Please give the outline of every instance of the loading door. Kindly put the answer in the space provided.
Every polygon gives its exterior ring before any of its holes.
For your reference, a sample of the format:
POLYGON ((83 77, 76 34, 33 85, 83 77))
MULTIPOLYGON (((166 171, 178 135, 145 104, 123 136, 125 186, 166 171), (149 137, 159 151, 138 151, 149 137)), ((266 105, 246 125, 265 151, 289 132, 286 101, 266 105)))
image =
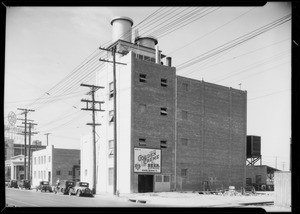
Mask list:
POLYGON ((152 175, 138 175, 138 192, 141 193, 149 192, 153 192, 153 190, 154 176, 152 175))

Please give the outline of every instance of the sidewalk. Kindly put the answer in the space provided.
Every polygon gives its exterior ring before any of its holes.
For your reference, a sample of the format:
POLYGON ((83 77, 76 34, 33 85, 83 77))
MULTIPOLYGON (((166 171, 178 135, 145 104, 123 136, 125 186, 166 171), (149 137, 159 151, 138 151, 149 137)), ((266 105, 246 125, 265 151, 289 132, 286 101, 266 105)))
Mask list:
POLYGON ((161 192, 159 193, 138 193, 124 194, 120 194, 119 197, 114 195, 110 193, 100 193, 94 196, 97 197, 103 197, 110 198, 114 200, 128 201, 134 203, 142 203, 162 206, 175 207, 250 207, 260 207, 264 209, 268 212, 279 211, 288 212, 292 210, 289 208, 277 207, 273 205, 251 205, 247 206, 244 204, 251 203, 255 203, 274 202, 274 192, 259 192, 255 195, 247 196, 239 195, 241 196, 206 195, 200 194, 197 192, 183 192, 185 193, 177 192, 161 192))

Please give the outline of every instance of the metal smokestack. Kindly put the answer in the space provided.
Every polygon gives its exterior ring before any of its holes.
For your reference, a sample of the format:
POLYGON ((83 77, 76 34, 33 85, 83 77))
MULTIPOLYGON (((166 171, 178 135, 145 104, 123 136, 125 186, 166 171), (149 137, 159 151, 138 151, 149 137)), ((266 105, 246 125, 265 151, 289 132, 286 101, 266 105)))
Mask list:
POLYGON ((172 58, 171 57, 167 57, 166 59, 167 63, 168 64, 166 65, 171 67, 172 65, 171 66, 172 62, 172 58))
POLYGON ((159 48, 156 44, 155 48, 156 52, 155 50, 155 61, 157 64, 161 64, 161 58, 159 50, 159 48))

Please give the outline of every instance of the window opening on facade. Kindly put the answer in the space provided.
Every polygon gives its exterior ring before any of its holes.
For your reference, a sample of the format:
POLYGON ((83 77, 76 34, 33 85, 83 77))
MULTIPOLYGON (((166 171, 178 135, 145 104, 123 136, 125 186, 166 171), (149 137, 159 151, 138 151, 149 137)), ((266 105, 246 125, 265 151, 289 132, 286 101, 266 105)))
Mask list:
POLYGON ((139 138, 139 146, 146 146, 146 139, 144 138, 139 138))
POLYGON ((163 87, 167 87, 167 79, 161 78, 161 86, 163 87))
POLYGON ((34 178, 36 178, 36 171, 34 171, 34 178))
POLYGON ((184 138, 181 138, 181 141, 183 146, 187 146, 188 144, 188 139, 184 138))
POLYGON ((164 182, 170 182, 170 176, 168 175, 164 175, 164 182))
POLYGON ((111 125, 114 121, 114 111, 112 110, 110 111, 109 112, 109 125, 111 125))
POLYGON ((187 176, 187 169, 181 169, 181 176, 187 176))
POLYGON ((188 118, 188 112, 184 110, 182 110, 182 119, 187 120, 188 118))
POLYGON ((108 144, 109 149, 108 150, 109 154, 109 158, 113 158, 113 154, 114 150, 113 152, 114 144, 114 140, 111 140, 108 142, 109 146, 108 144))
POLYGON ((184 91, 188 91, 189 89, 189 85, 186 83, 182 83, 182 87, 184 91))
POLYGON ((146 79, 147 75, 145 74, 139 74, 139 81, 145 83, 146 83, 146 79))
POLYGON ((87 176, 88 171, 89 170, 85 169, 85 176, 87 176))
POLYGON ((61 173, 60 169, 59 171, 58 169, 56 172, 56 175, 60 175, 61 173))
POLYGON ((146 110, 146 104, 139 104, 139 109, 140 113, 144 113, 146 110))
POLYGON ((110 83, 109 84, 109 99, 112 99, 114 95, 114 83, 112 82, 110 83))
POLYGON ((156 175, 156 182, 162 182, 162 175, 156 175))
POLYGON ((114 170, 114 168, 109 168, 109 172, 108 185, 113 185, 114 170))
POLYGON ((166 107, 162 107, 160 113, 161 115, 166 116, 167 114, 167 108, 166 107))
POLYGON ((167 141, 163 140, 164 141, 160 141, 160 148, 167 148, 167 141))

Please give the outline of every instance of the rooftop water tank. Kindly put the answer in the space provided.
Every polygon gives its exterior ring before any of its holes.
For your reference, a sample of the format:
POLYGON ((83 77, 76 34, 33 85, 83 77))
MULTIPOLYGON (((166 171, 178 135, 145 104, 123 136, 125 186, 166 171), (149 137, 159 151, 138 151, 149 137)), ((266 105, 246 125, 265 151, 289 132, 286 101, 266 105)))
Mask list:
POLYGON ((135 38, 135 42, 138 46, 139 45, 147 47, 154 49, 155 49, 155 44, 156 46, 158 42, 157 39, 151 36, 148 36, 144 37, 139 37, 135 38))
POLYGON ((113 32, 112 30, 113 36, 112 34, 113 39, 113 43, 114 42, 120 39, 129 42, 131 42, 132 36, 131 37, 132 31, 133 20, 127 17, 121 16, 120 17, 116 17, 111 20, 111 24, 113 27, 113 32))

